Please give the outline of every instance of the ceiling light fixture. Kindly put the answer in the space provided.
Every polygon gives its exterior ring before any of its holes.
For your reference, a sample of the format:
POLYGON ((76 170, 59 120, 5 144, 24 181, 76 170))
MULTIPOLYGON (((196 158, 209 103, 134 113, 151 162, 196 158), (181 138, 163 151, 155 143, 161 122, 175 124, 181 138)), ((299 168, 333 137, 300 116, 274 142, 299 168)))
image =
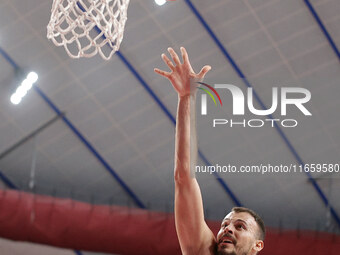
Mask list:
POLYGON ((21 84, 16 90, 14 94, 10 97, 10 101, 14 104, 16 105, 20 103, 22 99, 32 87, 34 83, 38 80, 38 76, 37 73, 33 72, 29 72, 26 78, 26 79, 23 80, 21 84))
POLYGON ((155 0, 155 3, 160 6, 164 5, 166 2, 166 0, 155 0))

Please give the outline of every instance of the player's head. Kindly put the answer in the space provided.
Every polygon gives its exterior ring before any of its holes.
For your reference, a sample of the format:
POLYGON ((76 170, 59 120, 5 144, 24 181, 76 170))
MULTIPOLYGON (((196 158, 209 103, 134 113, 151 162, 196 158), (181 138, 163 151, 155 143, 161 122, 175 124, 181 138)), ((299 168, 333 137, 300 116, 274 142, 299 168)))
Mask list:
POLYGON ((265 226, 263 221, 258 214, 251 210, 247 208, 241 207, 234 207, 230 213, 223 219, 220 230, 217 236, 217 255, 252 255, 256 254, 263 249, 264 245, 265 231, 265 226))

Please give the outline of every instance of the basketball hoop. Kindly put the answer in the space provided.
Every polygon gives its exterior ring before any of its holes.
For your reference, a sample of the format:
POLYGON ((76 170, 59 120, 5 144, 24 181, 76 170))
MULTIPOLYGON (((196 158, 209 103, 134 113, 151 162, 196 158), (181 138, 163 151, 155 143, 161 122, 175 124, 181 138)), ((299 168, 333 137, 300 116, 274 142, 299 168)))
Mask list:
POLYGON ((130 0, 53 0, 51 14, 51 18, 47 27, 47 38, 52 40, 56 46, 63 46, 70 57, 74 58, 87 57, 91 57, 99 53, 103 59, 109 60, 115 52, 119 50, 120 45, 123 38, 124 29, 127 18, 127 9, 130 0))

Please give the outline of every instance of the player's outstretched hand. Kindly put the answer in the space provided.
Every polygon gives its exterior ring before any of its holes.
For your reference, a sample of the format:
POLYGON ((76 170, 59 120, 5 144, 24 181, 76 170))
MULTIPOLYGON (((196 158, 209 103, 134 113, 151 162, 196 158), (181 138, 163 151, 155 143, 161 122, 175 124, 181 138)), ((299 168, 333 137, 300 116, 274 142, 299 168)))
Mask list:
POLYGON ((195 94, 196 90, 197 84, 194 83, 197 81, 202 81, 207 72, 211 69, 211 66, 205 65, 198 74, 195 73, 190 63, 188 55, 186 49, 183 47, 180 48, 182 54, 183 64, 181 63, 179 58, 175 51, 171 48, 167 48, 172 58, 172 62, 164 53, 161 56, 163 60, 171 70, 171 72, 168 72, 155 68, 154 71, 159 74, 170 80, 174 88, 180 97, 186 96, 191 94, 195 94))

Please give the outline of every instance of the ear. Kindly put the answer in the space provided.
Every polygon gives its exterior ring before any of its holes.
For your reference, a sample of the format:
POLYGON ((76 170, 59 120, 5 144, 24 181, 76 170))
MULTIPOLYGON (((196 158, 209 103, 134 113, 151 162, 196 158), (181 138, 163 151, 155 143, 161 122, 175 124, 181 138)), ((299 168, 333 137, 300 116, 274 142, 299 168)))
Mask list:
POLYGON ((255 249, 257 253, 258 252, 261 251, 264 247, 264 242, 261 240, 256 240, 254 247, 254 251, 255 249))

